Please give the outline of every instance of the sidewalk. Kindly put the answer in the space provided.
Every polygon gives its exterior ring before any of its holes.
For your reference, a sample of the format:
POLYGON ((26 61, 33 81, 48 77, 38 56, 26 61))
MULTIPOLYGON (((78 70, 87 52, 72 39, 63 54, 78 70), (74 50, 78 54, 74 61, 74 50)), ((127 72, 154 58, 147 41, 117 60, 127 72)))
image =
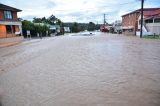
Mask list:
POLYGON ((11 43, 4 43, 0 44, 0 48, 12 46, 18 44, 22 42, 13 42, 11 43))
POLYGON ((14 37, 2 38, 0 38, 0 48, 5 47, 11 46, 22 42, 24 39, 24 37, 22 36, 18 36, 14 37))

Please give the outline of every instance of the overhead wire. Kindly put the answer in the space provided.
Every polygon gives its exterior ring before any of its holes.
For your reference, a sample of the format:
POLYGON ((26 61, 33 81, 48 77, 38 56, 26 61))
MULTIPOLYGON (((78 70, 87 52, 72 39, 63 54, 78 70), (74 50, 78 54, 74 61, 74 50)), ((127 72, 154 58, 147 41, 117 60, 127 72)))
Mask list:
POLYGON ((117 4, 112 4, 105 6, 99 6, 94 8, 92 7, 93 8, 88 8, 78 9, 72 8, 74 9, 66 9, 68 10, 64 9, 62 9, 52 10, 55 11, 68 11, 72 10, 70 11, 77 10, 82 10, 83 11, 84 10, 89 11, 95 9, 108 7, 112 7, 118 5, 118 6, 121 5, 125 5, 133 3, 138 3, 134 1, 130 2, 129 2, 117 4))

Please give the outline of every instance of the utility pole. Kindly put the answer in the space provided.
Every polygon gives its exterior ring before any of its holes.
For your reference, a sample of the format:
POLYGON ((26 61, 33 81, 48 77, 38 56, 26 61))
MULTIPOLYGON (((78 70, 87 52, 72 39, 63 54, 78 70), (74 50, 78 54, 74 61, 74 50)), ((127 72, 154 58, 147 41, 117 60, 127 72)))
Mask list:
POLYGON ((105 13, 104 16, 104 26, 106 24, 105 17, 105 13))
POLYGON ((143 32, 143 10, 144 0, 141 0, 141 25, 140 34, 140 38, 142 38, 143 32))

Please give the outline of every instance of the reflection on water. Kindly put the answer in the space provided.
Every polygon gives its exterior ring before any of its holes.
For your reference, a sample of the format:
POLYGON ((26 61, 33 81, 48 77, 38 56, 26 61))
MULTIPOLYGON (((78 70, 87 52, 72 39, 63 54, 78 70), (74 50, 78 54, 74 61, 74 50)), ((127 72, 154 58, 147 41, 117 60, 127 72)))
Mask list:
POLYGON ((14 46, 12 47, 0 49, 1 53, 0 55, 1 69, 5 70, 0 77, 0 89, 4 90, 2 102, 5 106, 26 106, 30 105, 39 106, 81 106, 85 105, 90 106, 159 106, 160 104, 160 59, 160 42, 157 40, 151 40, 141 39, 134 37, 127 37, 120 35, 96 34, 93 36, 76 36, 78 37, 70 36, 58 37, 51 40, 43 40, 34 44, 14 46))

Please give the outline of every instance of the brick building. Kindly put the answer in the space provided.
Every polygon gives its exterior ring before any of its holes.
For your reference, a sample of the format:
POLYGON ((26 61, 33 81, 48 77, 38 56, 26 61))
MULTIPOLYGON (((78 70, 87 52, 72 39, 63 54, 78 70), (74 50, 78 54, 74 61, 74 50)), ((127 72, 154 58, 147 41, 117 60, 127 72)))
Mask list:
POLYGON ((17 12, 20 12, 21 10, 15 8, 2 4, 0 4, 0 38, 7 38, 14 37, 18 35, 21 35, 22 33, 22 26, 21 28, 22 24, 20 20, 19 20, 17 16, 17 12))
MULTIPOLYGON (((122 24, 123 34, 130 35, 136 35, 136 32, 139 31, 140 31, 140 21, 141 13, 141 9, 137 9, 139 10, 136 10, 132 12, 126 14, 122 16, 122 24)), ((146 23, 147 25, 147 20, 151 18, 154 19, 159 20, 160 12, 160 8, 144 8, 144 17, 143 15, 144 19, 144 26, 143 26, 146 31, 148 31, 146 30, 151 31, 154 33, 154 31, 153 30, 148 30, 150 29, 153 29, 153 27, 152 28, 150 26, 146 27, 147 26, 146 23)), ((154 26, 153 24, 154 27, 155 23, 154 22, 154 26)), ((158 26, 157 28, 159 28, 158 26)))

